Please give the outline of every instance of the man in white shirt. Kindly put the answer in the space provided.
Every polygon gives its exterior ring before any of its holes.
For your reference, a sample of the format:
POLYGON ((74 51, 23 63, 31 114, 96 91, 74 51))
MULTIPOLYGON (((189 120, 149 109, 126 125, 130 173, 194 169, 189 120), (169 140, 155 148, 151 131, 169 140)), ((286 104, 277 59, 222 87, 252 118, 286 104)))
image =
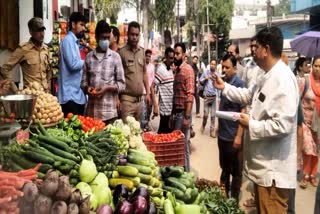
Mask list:
POLYGON ((297 110, 299 99, 299 95, 297 82, 290 68, 281 61, 281 56, 283 44, 283 36, 279 28, 275 27, 262 29, 256 36, 257 41, 254 59, 259 67, 264 70, 265 74, 260 76, 255 85, 249 88, 237 88, 226 83, 224 83, 220 77, 215 77, 214 86, 222 91, 223 95, 232 101, 248 105, 250 102, 253 106, 250 115, 240 113, 239 123, 247 130, 244 145, 244 172, 247 177, 254 182, 256 200, 258 213, 287 213, 289 189, 294 189, 296 186, 296 144, 297 110))

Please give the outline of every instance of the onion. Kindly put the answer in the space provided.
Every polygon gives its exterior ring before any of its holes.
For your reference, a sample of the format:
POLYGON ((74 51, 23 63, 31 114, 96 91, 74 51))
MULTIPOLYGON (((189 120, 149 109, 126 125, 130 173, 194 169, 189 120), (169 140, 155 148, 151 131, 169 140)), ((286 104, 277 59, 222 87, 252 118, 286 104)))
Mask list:
POLYGON ((51 214, 67 214, 67 204, 63 201, 58 201, 54 202, 54 203, 51 209, 51 214))
POLYGON ((135 199, 132 205, 133 205, 134 214, 146 214, 148 210, 148 203, 146 199, 142 196, 138 195, 135 199))
POLYGON ((82 195, 80 190, 79 189, 75 189, 72 193, 70 198, 69 203, 75 203, 79 205, 81 203, 82 199, 82 195))
POLYGON ((122 166, 126 165, 127 161, 128 160, 124 158, 120 158, 122 159, 119 159, 118 165, 122 165, 122 166))
POLYGON ((35 199, 34 206, 34 210, 35 214, 46 214, 50 213, 52 205, 52 199, 44 195, 40 194, 36 200, 35 199))
POLYGON ((36 184, 29 182, 30 183, 26 183, 23 187, 24 199, 28 202, 32 202, 36 199, 39 194, 39 191, 36 184))
POLYGON ((96 213, 99 214, 112 214, 113 213, 112 208, 108 205, 102 205, 97 209, 96 213))
POLYGON ((69 199, 72 193, 72 192, 69 181, 69 177, 67 176, 60 176, 58 184, 59 182, 58 190, 55 196, 55 197, 57 200, 66 201, 69 199))
POLYGON ((71 203, 68 205, 67 212, 69 214, 78 214, 79 212, 79 208, 77 204, 75 203, 71 203))
POLYGON ((89 196, 85 198, 82 202, 79 208, 79 214, 89 214, 90 210, 90 196, 89 196))

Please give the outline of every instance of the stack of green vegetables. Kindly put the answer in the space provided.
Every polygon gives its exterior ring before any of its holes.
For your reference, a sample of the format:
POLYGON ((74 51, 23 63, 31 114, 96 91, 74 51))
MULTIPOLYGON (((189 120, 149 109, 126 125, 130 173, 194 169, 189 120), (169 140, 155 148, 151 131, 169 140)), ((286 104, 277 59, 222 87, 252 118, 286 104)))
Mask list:
POLYGON ((91 160, 89 160, 83 159, 80 166, 79 170, 80 182, 76 186, 81 192, 83 197, 85 198, 89 196, 90 200, 90 208, 94 211, 100 206, 108 204, 113 206, 112 203, 112 196, 111 191, 109 187, 109 184, 108 179, 104 173, 98 173, 95 163, 91 160))
POLYGON ((183 203, 189 204, 194 202, 196 199, 199 193, 197 188, 195 188, 194 176, 193 173, 188 173, 184 171, 183 167, 175 166, 167 166, 161 168, 161 174, 163 182, 163 187, 164 189, 173 193, 177 199, 183 203))
POLYGON ((64 119, 60 120, 58 124, 58 128, 64 130, 67 136, 73 140, 73 141, 77 142, 81 139, 83 139, 87 137, 92 134, 93 134, 93 131, 84 132, 82 128, 82 122, 78 119, 76 115, 73 115, 68 122, 64 119))

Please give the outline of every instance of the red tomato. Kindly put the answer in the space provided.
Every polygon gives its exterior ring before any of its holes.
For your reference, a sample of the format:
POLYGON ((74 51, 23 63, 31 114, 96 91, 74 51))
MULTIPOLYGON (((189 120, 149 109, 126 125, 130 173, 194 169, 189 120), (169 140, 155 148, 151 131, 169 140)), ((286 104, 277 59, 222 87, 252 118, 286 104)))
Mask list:
POLYGON ((70 120, 73 115, 73 113, 68 113, 67 116, 68 120, 69 118, 70 120))

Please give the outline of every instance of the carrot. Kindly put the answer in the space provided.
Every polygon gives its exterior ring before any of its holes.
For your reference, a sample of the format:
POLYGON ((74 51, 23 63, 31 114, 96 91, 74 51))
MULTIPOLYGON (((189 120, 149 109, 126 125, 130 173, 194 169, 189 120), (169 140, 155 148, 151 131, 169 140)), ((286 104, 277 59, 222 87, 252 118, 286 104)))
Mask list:
POLYGON ((12 199, 12 197, 2 197, 4 198, 0 198, 0 206, 5 203, 10 202, 12 199))

